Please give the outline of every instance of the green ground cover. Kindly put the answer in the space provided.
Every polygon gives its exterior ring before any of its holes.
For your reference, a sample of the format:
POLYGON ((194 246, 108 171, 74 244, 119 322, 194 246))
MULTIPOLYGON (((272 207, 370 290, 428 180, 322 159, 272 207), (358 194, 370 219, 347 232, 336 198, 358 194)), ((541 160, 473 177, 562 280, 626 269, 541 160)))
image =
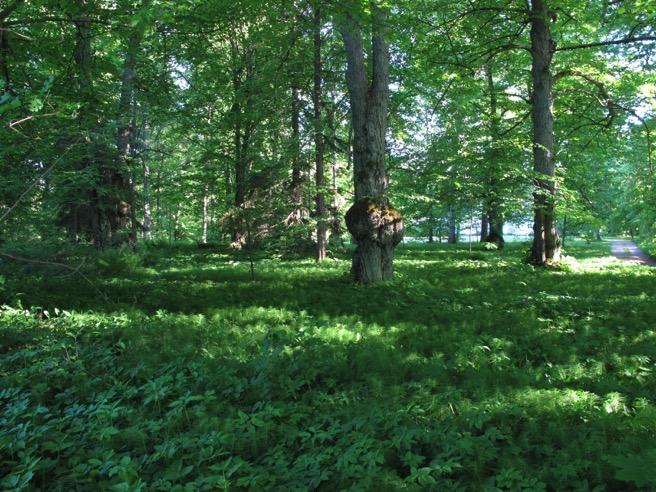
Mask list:
POLYGON ((656 258, 656 237, 646 237, 641 239, 638 243, 641 249, 651 256, 656 258))
MULTIPOLYGON (((468 251, 464 247, 417 245, 398 249, 396 280, 376 286, 355 285, 347 278, 347 257, 317 265, 311 260, 259 259, 252 282, 247 261, 228 252, 182 247, 145 247, 137 253, 107 253, 88 259, 81 269, 107 297, 103 298, 81 278, 52 267, 2 262, 0 293, 5 306, 0 313, 0 487, 4 490, 547 490, 651 490, 656 484, 656 289, 654 268, 622 264, 610 257, 606 243, 568 245, 569 258, 559 270, 539 270, 520 262, 527 246, 512 244, 503 252, 468 251)), ((66 260, 75 265, 81 252, 73 251, 66 260)))

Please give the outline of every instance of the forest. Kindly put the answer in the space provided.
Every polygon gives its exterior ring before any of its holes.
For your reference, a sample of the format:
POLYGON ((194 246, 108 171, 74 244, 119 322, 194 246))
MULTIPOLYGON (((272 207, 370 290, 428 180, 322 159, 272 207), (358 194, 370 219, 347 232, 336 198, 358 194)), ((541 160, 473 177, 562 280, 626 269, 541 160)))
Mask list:
POLYGON ((0 490, 230 491, 630 491, 656 488, 656 0, 0 0, 0 490))

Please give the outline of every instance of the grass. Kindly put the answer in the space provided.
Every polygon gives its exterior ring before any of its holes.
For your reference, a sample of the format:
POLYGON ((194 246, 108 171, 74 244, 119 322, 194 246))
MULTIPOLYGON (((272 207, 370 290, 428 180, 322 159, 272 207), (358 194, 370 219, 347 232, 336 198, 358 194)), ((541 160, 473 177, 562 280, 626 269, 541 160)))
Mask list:
POLYGON ((259 260, 251 282, 248 263, 226 252, 200 251, 189 246, 141 249, 137 254, 105 253, 82 267, 108 298, 104 299, 77 276, 61 277, 61 270, 4 264, 1 290, 6 306, 0 316, 0 487, 9 490, 510 490, 650 490, 656 486, 656 381, 655 270, 610 259, 607 243, 569 245, 569 257, 559 270, 539 270, 520 262, 526 246, 512 244, 501 253, 477 251, 471 256, 464 247, 415 245, 398 248, 396 280, 377 286, 355 286, 347 276, 349 261, 342 257, 317 266, 312 260, 259 260))

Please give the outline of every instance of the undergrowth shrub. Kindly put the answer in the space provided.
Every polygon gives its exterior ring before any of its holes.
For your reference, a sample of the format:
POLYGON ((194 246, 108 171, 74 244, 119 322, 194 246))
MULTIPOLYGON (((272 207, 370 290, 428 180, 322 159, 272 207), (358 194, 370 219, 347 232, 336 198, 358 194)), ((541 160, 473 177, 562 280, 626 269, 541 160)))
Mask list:
POLYGON ((143 257, 127 248, 115 248, 109 249, 102 252, 98 253, 96 260, 96 270, 102 275, 111 276, 126 275, 134 272, 143 265, 143 257))

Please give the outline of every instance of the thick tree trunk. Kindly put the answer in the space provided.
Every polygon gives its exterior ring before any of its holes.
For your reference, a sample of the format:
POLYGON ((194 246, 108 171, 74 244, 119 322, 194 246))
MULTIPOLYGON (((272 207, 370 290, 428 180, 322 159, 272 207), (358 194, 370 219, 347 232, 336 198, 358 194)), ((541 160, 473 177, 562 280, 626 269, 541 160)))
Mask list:
POLYGON ((321 117, 322 111, 321 101, 322 93, 322 66, 321 51, 322 47, 321 32, 321 13, 320 8, 315 6, 314 13, 314 52, 313 65, 314 69, 313 92, 314 120, 315 158, 315 173, 316 195, 317 219, 317 241, 316 258, 317 262, 321 262, 326 258, 327 242, 326 208, 324 191, 325 183, 324 154, 324 140, 321 117))
POLYGON ((130 145, 134 143, 134 123, 131 124, 131 110, 133 105, 134 83, 136 72, 137 53, 141 42, 141 33, 138 27, 135 27, 128 40, 123 70, 121 88, 118 109, 118 123, 117 138, 118 162, 116 167, 110 171, 110 186, 115 187, 114 208, 109 214, 110 226, 114 232, 125 226, 126 218, 130 216, 132 227, 130 241, 134 244, 137 240, 137 224, 134 203, 135 197, 134 186, 127 177, 130 172, 129 158, 130 150, 130 145))
POLYGON ((346 79, 349 92, 353 133, 353 155, 355 194, 355 202, 346 214, 346 223, 357 244, 352 263, 352 273, 357 281, 364 283, 374 283, 393 278, 393 250, 403 237, 403 221, 400 213, 390 206, 387 196, 388 178, 385 166, 385 139, 389 93, 389 47, 385 39, 386 11, 374 6, 372 14, 372 79, 370 84, 368 79, 360 26, 351 15, 341 30, 347 56, 347 66, 346 79))
POLYGON ((532 97, 533 150, 535 181, 534 182, 534 235, 530 258, 531 262, 537 264, 557 263, 560 258, 561 244, 556 230, 555 207, 556 184, 554 178, 554 156, 553 99, 551 65, 552 58, 555 51, 555 45, 550 32, 550 14, 546 0, 533 0, 531 14, 531 40, 533 92, 532 97))
POLYGON ((486 242, 495 243, 499 249, 503 249, 505 242, 503 235, 504 220, 497 207, 491 207, 489 214, 489 233, 486 238, 486 242))
POLYGON ((483 211, 482 215, 481 216, 480 237, 480 241, 482 242, 486 241, 486 240, 488 236, 488 225, 489 227, 488 215, 486 211, 483 211))
POLYGON ((457 220, 455 208, 451 204, 448 209, 447 215, 448 221, 448 235, 447 244, 457 244, 457 220))
POLYGON ((101 197, 97 191, 102 177, 100 165, 96 160, 96 143, 94 139, 94 131, 96 107, 93 91, 92 66, 91 23, 85 16, 88 8, 87 0, 78 0, 78 4, 82 14, 73 21, 76 31, 74 53, 79 99, 82 105, 78 118, 80 133, 85 136, 84 152, 79 164, 80 170, 92 167, 97 167, 92 174, 95 181, 90 188, 84 191, 86 198, 84 205, 73 205, 75 218, 74 223, 79 229, 75 231, 76 237, 81 232, 90 237, 96 247, 102 247, 105 242, 105 233, 102 228, 104 215, 101 206, 101 197))

